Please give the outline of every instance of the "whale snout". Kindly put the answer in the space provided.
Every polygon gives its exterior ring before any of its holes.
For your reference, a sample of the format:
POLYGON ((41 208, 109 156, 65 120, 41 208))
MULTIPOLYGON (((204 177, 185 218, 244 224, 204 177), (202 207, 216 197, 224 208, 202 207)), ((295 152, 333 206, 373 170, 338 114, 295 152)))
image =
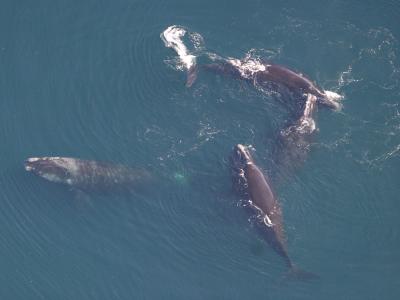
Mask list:
POLYGON ((49 173, 56 172, 58 171, 56 170, 61 168, 56 164, 54 159, 50 157, 33 157, 26 159, 24 165, 26 171, 33 172, 39 175, 41 175, 45 173, 49 173))
POLYGON ((68 179, 69 173, 65 166, 60 163, 61 158, 57 157, 44 157, 36 158, 38 157, 33 157, 25 160, 24 166, 26 171, 34 173, 34 174, 53 182, 62 182, 68 179))
POLYGON ((25 160, 24 166, 26 171, 35 171, 37 165, 40 160, 39 158, 33 157, 25 160))
POLYGON ((234 168, 238 168, 243 169, 245 165, 251 163, 252 159, 247 147, 241 144, 238 144, 234 146, 232 155, 231 156, 231 161, 234 168))

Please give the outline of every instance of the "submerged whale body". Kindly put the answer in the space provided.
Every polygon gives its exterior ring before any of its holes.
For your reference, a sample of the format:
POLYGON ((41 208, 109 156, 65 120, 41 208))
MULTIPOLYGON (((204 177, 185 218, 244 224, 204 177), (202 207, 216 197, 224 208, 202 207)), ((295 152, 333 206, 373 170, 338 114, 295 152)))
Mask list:
POLYGON ((231 158, 234 182, 237 190, 243 195, 248 196, 249 205, 256 214, 258 222, 257 223, 258 229, 262 236, 283 259, 288 267, 291 277, 302 279, 308 279, 317 278, 317 275, 298 269, 293 263, 288 254, 286 239, 284 232, 282 213, 280 205, 270 185, 268 180, 260 169, 255 163, 249 151, 245 146, 238 144, 234 148, 231 158))
POLYGON ((77 189, 88 191, 106 191, 121 188, 134 189, 138 184, 143 183, 150 179, 150 173, 145 170, 141 170, 133 169, 123 165, 109 163, 96 161, 65 157, 43 157, 39 158, 28 158, 25 162, 25 169, 51 182, 64 184, 77 189))

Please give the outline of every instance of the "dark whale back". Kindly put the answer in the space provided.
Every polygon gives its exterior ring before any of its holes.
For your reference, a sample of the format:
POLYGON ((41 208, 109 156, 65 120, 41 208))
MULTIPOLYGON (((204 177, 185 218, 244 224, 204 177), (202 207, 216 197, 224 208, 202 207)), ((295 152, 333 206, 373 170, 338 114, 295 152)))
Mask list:
POLYGON ((109 191, 117 190, 127 188, 135 188, 139 183, 143 183, 149 180, 151 176, 148 171, 140 169, 134 169, 124 165, 105 162, 91 161, 80 160, 79 164, 80 166, 80 176, 75 176, 75 186, 80 189, 86 190, 109 191))
POLYGON ((271 81, 282 84, 291 89, 298 89, 305 93, 309 93, 313 94, 317 96, 321 96, 322 94, 321 90, 308 78, 302 74, 280 65, 274 64, 269 65, 267 63, 265 66, 266 70, 261 72, 261 71, 256 73, 256 78, 257 82, 263 81, 271 81))
POLYGON ((235 164, 233 169, 237 171, 236 178, 243 178, 244 187, 243 185, 240 190, 245 192, 248 196, 252 207, 257 216, 259 221, 257 225, 260 233, 278 254, 282 256, 290 268, 292 264, 286 250, 286 241, 283 229, 283 223, 280 205, 277 201, 267 178, 263 173, 258 166, 255 165, 252 157, 247 147, 239 144, 234 147, 231 161, 235 164), (266 224, 265 216, 271 224, 266 224))
POLYGON ((234 178, 243 178, 244 185, 242 188, 250 198, 249 207, 253 207, 253 213, 256 212, 257 218, 257 231, 275 251, 282 257, 289 269, 289 277, 297 279, 311 279, 319 277, 312 273, 304 271, 295 267, 288 254, 286 243, 286 238, 284 232, 282 214, 280 206, 273 192, 268 179, 254 162, 253 158, 248 150, 245 146, 239 144, 234 147, 231 159, 233 164, 233 168, 237 173, 234 178))
POLYGON ((216 74, 223 75, 231 77, 235 79, 245 79, 241 74, 237 67, 236 67, 230 63, 226 62, 220 62, 222 63, 217 63, 207 64, 201 65, 201 68, 209 72, 215 73, 216 74))

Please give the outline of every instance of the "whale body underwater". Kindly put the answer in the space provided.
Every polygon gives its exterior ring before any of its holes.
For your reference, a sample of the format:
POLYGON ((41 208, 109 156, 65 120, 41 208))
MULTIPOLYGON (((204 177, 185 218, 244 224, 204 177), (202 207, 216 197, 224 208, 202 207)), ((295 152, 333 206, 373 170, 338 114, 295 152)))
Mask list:
POLYGON ((146 170, 138 169, 134 169, 123 165, 97 161, 66 157, 32 157, 25 160, 25 169, 51 182, 63 184, 80 190, 89 191, 106 191, 120 189, 133 189, 150 180, 152 175, 146 170))
POLYGON ((319 277, 311 272, 303 271, 295 266, 289 256, 286 243, 286 238, 284 233, 282 213, 281 207, 274 194, 268 180, 259 167, 255 163, 247 147, 239 144, 234 147, 231 157, 232 171, 235 188, 241 195, 246 197, 253 212, 255 212, 257 217, 257 229, 270 246, 282 257, 289 269, 288 275, 292 278, 301 279, 314 279, 319 277))

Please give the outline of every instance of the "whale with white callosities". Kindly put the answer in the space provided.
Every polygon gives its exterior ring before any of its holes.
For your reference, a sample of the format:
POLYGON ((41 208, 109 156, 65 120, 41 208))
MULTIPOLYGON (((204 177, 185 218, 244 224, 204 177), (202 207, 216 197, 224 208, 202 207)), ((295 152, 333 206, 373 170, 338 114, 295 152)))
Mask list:
POLYGON ((180 26, 173 25, 164 30, 161 37, 164 42, 165 46, 175 50, 188 74, 187 77, 186 86, 191 87, 197 78, 198 69, 203 69, 221 74, 227 75, 250 82, 255 85, 262 86, 272 82, 283 86, 293 91, 300 92, 306 94, 311 94, 317 97, 318 102, 336 110, 340 110, 343 97, 335 92, 322 89, 304 75, 291 69, 281 65, 270 63, 266 63, 259 60, 248 57, 241 60, 233 58, 224 58, 216 54, 206 53, 212 60, 218 60, 217 62, 198 66, 196 63, 196 56, 189 51, 182 38, 188 33, 187 29, 180 26))
POLYGON ((79 190, 90 191, 104 191, 123 188, 129 189, 134 189, 139 185, 144 183, 151 179, 150 173, 144 169, 134 169, 123 165, 104 162, 67 157, 32 157, 25 160, 25 169, 51 182, 63 184, 79 190))
POLYGON ((289 255, 286 243, 281 206, 278 201, 268 179, 261 170, 255 163, 249 151, 248 147, 239 144, 234 147, 231 157, 232 171, 235 189, 243 196, 245 196, 248 203, 247 207, 251 208, 253 215, 255 212, 257 219, 257 228, 263 237, 271 246, 284 260, 289 270, 288 274, 290 278, 301 279, 315 279, 319 277, 318 275, 302 270, 295 265, 289 255))

